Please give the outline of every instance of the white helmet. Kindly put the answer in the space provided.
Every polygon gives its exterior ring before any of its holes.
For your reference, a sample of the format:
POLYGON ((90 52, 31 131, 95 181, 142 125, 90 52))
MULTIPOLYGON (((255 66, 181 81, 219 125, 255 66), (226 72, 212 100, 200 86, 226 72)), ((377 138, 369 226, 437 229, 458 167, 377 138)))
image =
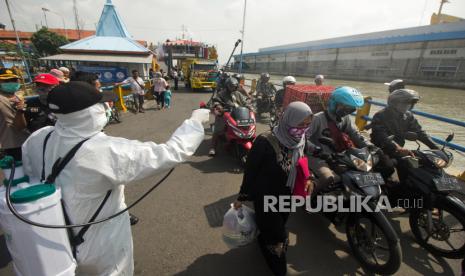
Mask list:
POLYGON ((295 84, 296 83, 296 79, 292 76, 287 76, 285 77, 284 77, 282 81, 283 85, 291 84, 295 84))
POLYGON ((324 76, 320 74, 319 74, 315 76, 315 80, 318 79, 324 80, 324 76))

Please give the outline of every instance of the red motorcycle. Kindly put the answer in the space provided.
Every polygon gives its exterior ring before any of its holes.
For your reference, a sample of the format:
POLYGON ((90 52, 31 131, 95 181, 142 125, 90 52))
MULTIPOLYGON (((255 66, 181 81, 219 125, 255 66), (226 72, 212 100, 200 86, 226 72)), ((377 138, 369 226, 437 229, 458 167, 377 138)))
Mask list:
POLYGON ((238 107, 231 110, 225 110, 223 117, 225 121, 226 126, 225 133, 225 137, 227 146, 234 149, 235 154, 243 166, 246 164, 247 156, 253 144, 253 142, 256 136, 256 123, 255 116, 254 112, 245 107, 238 107))

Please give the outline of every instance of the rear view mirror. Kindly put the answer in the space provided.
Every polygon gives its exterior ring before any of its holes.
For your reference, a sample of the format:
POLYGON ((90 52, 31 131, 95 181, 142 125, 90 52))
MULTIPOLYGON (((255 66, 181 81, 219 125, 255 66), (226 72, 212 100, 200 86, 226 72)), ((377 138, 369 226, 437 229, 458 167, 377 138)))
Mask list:
POLYGON ((418 134, 414 132, 406 132, 404 136, 406 140, 412 141, 416 141, 418 138, 418 134))
POLYGON ((447 143, 451 142, 454 138, 454 133, 451 133, 447 136, 446 141, 447 143))

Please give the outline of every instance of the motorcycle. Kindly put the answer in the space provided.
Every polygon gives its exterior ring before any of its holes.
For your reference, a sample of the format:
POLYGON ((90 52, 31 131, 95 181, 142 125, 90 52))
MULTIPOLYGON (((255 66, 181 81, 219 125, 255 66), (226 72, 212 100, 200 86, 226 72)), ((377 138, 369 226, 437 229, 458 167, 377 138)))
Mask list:
POLYGON ((406 175, 398 186, 392 186, 386 185, 385 190, 391 201, 399 200, 399 197, 410 202, 421 202, 422 204, 409 209, 409 223, 412 232, 419 244, 434 255, 454 259, 460 259, 465 257, 465 203, 452 194, 460 190, 460 184, 465 185, 454 176, 447 174, 444 169, 453 163, 453 154, 445 149, 446 145, 453 140, 454 135, 450 134, 446 139, 446 143, 441 149, 433 150, 421 150, 418 142, 416 133, 409 132, 406 138, 416 142, 418 146, 417 150, 413 151, 414 156, 409 156, 402 158, 407 168, 406 175))
POLYGON ((273 95, 269 95, 259 94, 256 99, 256 106, 257 114, 261 116, 262 113, 269 113, 270 117, 274 117, 276 114, 275 100, 275 96, 273 95))
POLYGON ((223 114, 224 119, 226 124, 225 135, 226 142, 228 147, 233 147, 236 157, 240 160, 241 165, 245 165, 247 160, 247 156, 253 144, 253 142, 256 136, 256 123, 255 116, 254 112, 245 107, 238 107, 230 110, 226 109, 223 114))
MULTIPOLYGON (((339 209, 333 212, 321 212, 324 216, 331 220, 335 225, 345 224, 347 239, 356 259, 370 272, 381 274, 394 274, 399 268, 402 261, 402 256, 399 239, 394 229, 383 212, 377 208, 379 199, 382 191, 381 186, 385 184, 382 176, 378 173, 372 171, 374 166, 379 162, 379 149, 367 148, 350 148, 343 152, 328 154, 322 153, 321 148, 318 147, 309 155, 325 160, 331 168, 341 176, 341 181, 332 185, 325 190, 317 192, 311 199, 311 206, 314 207, 319 196, 333 196, 338 206, 343 206, 347 208, 353 204, 354 197, 358 197, 360 202, 369 198, 367 205, 371 211, 360 208, 356 210, 351 209, 343 211, 339 209)), ((324 137, 319 139, 320 143, 329 147, 335 151, 332 138, 324 137)))

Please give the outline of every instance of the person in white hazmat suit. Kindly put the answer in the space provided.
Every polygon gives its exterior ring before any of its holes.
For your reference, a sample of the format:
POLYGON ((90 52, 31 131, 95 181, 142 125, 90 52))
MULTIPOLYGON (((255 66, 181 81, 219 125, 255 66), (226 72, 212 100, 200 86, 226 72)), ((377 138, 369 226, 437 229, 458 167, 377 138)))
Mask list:
MULTIPOLYGON (((170 168, 183 161, 194 153, 204 138, 203 122, 208 122, 209 110, 194 110, 190 119, 185 120, 166 143, 143 142, 108 136, 102 130, 106 123, 105 108, 99 102, 103 101, 102 93, 98 93, 93 86, 83 82, 72 82, 55 87, 48 96, 48 105, 58 118, 55 127, 45 127, 33 133, 22 146, 24 172, 34 179, 40 178, 42 171, 42 161, 44 140, 48 133, 52 132, 48 140, 45 152, 45 175, 50 174, 54 162, 68 153, 68 151, 85 138, 90 138, 80 148, 56 179, 55 184, 61 187, 64 205, 72 224, 87 223, 105 197, 108 190, 113 190, 96 220, 112 215, 125 208, 124 191, 125 184, 151 176, 170 168)), ((85 242, 77 247, 77 275, 133 275, 133 245, 128 212, 106 222, 90 226, 84 237, 85 242)), ((76 235, 80 228, 72 229, 76 235)))

